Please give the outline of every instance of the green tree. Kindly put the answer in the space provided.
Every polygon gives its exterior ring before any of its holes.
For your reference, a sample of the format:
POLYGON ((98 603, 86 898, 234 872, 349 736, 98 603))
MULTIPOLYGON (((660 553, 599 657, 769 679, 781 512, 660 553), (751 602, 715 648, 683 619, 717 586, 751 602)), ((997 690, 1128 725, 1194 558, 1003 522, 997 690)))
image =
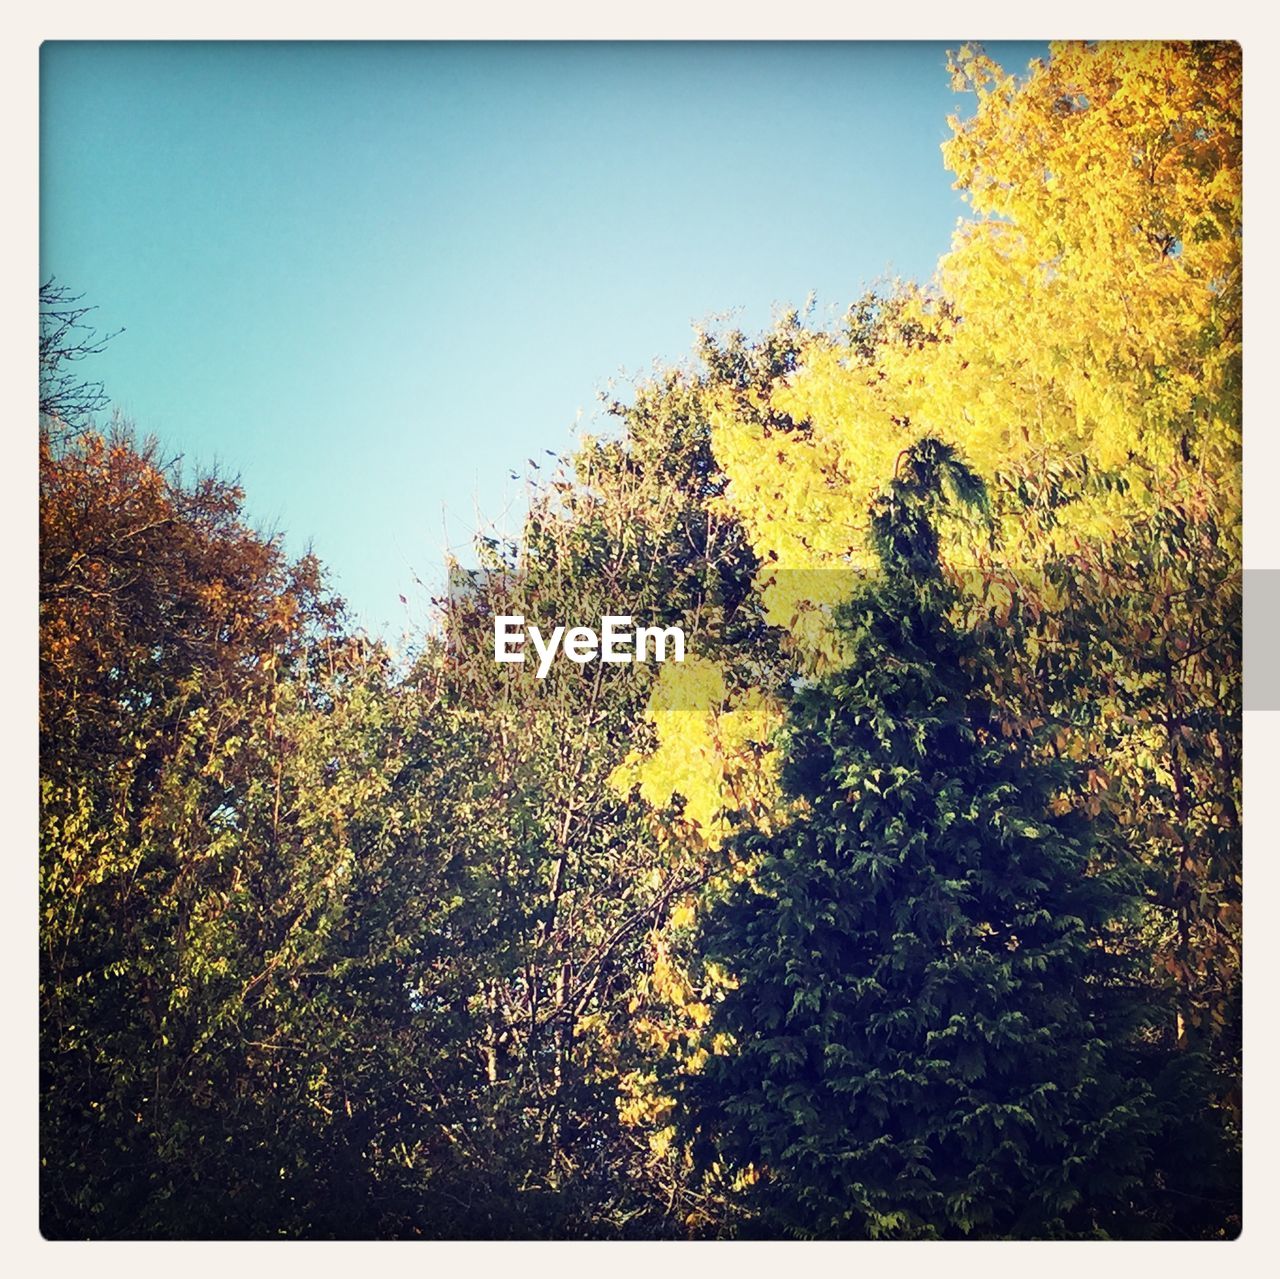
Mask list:
POLYGON ((735 520, 710 512, 723 481, 710 456, 709 430, 687 377, 674 373, 639 389, 634 404, 609 406, 626 426, 621 439, 586 439, 535 494, 518 539, 481 542, 478 570, 454 569, 452 593, 443 603, 443 646, 420 665, 436 669, 456 742, 452 759, 460 825, 449 833, 422 832, 424 838, 456 840, 464 849, 473 893, 458 992, 473 1018, 459 1051, 472 1074, 468 1106, 483 1137, 456 1168, 472 1215, 451 1214, 458 1235, 607 1236, 668 1234, 681 1171, 669 1160, 656 1170, 646 1131, 620 1116, 620 1081, 644 1062, 633 1032, 639 984, 653 964, 654 938, 667 929, 673 904, 705 881, 710 867, 678 843, 657 840, 647 812, 608 783, 639 729, 654 670, 648 667, 556 664, 542 681, 527 667, 492 662, 493 616, 518 612, 542 627, 628 613, 649 624, 681 624, 698 651, 730 642, 746 652, 765 643, 749 582, 755 567, 735 520))
POLYGON ((784 781, 804 813, 778 835, 745 837, 759 868, 708 912, 705 951, 738 978, 711 1022, 733 1045, 676 1083, 699 1157, 753 1172, 754 1230, 824 1237, 1049 1237, 1125 1233, 1125 1211, 1150 1163, 1161 1130, 1153 1054, 1143 1043, 1144 1026, 1153 1019, 1123 925, 1137 910, 1137 866, 1111 831, 1054 802, 1073 784, 1070 768, 1002 735, 987 697, 992 652, 979 635, 948 620, 957 596, 939 569, 933 515, 946 497, 978 500, 981 491, 948 447, 928 438, 900 457, 900 473, 872 509, 872 533, 883 571, 842 615, 849 665, 798 692, 791 711, 784 781))

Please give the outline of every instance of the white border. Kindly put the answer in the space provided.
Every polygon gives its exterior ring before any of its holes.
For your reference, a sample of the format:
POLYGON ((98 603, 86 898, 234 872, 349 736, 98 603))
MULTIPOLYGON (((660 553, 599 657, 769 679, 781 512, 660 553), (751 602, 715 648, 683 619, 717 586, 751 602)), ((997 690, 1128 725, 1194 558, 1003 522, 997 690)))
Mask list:
POLYGON ((1012 0, 967 7, 930 0, 877 8, 663 0, 621 11, 599 3, 489 1, 468 11, 442 12, 381 0, 330 8, 230 0, 204 10, 148 0, 54 0, 48 10, 10 9, 0 47, 0 91, 6 100, 3 167, 9 178, 0 215, 5 251, 0 257, 0 365, 6 405, 0 471, 0 600, 6 601, 0 710, 5 728, 0 805, 12 837, 4 843, 12 889, 0 896, 6 1034, 0 1073, 6 1107, 0 1185, 0 1228, 11 1273, 223 1276, 229 1266, 248 1275, 295 1267, 311 1275, 349 1275, 354 1268, 384 1267, 561 1275, 600 1269, 651 1277, 655 1269, 732 1270, 762 1277, 787 1266, 833 1271, 865 1267, 917 1275, 1019 1273, 1076 1276, 1082 1265, 1099 1274, 1151 1270, 1165 1277, 1249 1268, 1273 1251, 1279 1178, 1270 1170, 1280 1135, 1272 1074, 1277 1036, 1268 994, 1276 969, 1276 835, 1279 830, 1280 713, 1246 714, 1245 798, 1250 921, 1246 936, 1245 1235, 1233 1244, 669 1244, 565 1243, 529 1244, 46 1244, 37 1234, 36 623, 35 361, 32 357, 38 258, 38 45, 43 39, 550 39, 994 39, 1202 37, 1239 39, 1245 54, 1247 260, 1246 319, 1246 565, 1280 568, 1280 504, 1273 492, 1280 477, 1280 433, 1270 375, 1277 347, 1277 245, 1276 108, 1280 87, 1272 19, 1236 0, 1209 5, 1181 0, 1123 10, 1113 1, 1079 0, 1068 9, 1045 9, 1012 0))

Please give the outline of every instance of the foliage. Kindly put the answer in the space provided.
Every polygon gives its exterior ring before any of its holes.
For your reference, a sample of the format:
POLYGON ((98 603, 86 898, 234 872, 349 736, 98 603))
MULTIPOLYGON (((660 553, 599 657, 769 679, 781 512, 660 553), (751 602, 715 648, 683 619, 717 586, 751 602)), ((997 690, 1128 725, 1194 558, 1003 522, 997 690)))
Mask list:
POLYGON ((867 295, 830 331, 788 311, 763 335, 699 332, 694 366, 662 371, 607 408, 618 429, 548 466, 515 539, 481 539, 474 570, 455 565, 433 629, 402 657, 352 629, 311 556, 294 562, 245 522, 241 489, 216 475, 187 476, 124 426, 94 427, 103 397, 76 364, 102 347, 79 299, 51 281, 41 291, 41 1228, 53 1237, 664 1237, 747 1234, 1218 1237, 1238 1230, 1240 935, 1240 86, 1233 44, 1061 44, 1019 79, 967 48, 952 69, 976 104, 943 151, 972 208, 932 281, 867 295), (492 660, 492 616, 514 611, 543 626, 620 614, 686 629, 690 658, 678 667, 555 665, 546 679, 492 660))
MULTIPOLYGON (((851 654, 847 665, 797 694, 789 717, 786 783, 802 814, 773 837, 745 836, 759 867, 710 910, 703 925, 705 950, 735 978, 709 1024, 730 1046, 678 1082, 697 1140, 722 1162, 753 1171, 754 1229, 823 1237, 1071 1237, 1131 1229, 1161 1126, 1155 1082, 1165 1062, 1144 1033, 1158 1018, 1120 925, 1137 911, 1141 871, 1113 830, 1074 811, 1054 812, 1055 797, 1077 782, 1078 767, 1039 760, 1028 741, 1007 738, 983 692, 990 682, 990 647, 947 619, 954 592, 941 578, 929 509, 958 465, 950 448, 927 439, 908 451, 904 472, 875 507, 871 529, 885 572, 841 612, 851 654)), ((1164 1207, 1166 1226, 1185 1209, 1164 1207)))
MULTIPOLYGON (((933 437, 960 449, 991 495, 989 516, 944 512, 938 530, 942 565, 960 590, 956 612, 1008 626, 992 692, 1011 734, 1030 733, 1087 766, 1091 789, 1082 806, 1113 811, 1163 876, 1151 893, 1156 968, 1181 991, 1169 1031, 1182 1040, 1205 1034, 1228 1056, 1239 1051, 1233 1023, 1239 958, 1240 882, 1240 65, 1237 45, 1163 43, 1058 44, 1020 80, 972 48, 958 53, 952 70, 978 103, 943 151, 976 215, 961 225, 932 287, 905 286, 854 305, 842 333, 809 333, 789 324, 786 362, 754 381, 722 372, 704 385, 714 455, 728 481, 719 505, 738 516, 760 565, 756 583, 798 676, 824 672, 846 660, 831 617, 876 570, 869 502, 912 444, 933 437)), ((693 744, 633 765, 651 796, 677 775, 713 807, 722 794, 721 769, 693 744)))

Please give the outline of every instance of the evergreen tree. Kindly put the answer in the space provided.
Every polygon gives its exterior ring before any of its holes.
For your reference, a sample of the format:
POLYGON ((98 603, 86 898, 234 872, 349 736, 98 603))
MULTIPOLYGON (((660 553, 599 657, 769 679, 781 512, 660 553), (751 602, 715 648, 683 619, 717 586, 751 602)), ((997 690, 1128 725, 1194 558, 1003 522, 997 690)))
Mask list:
POLYGON ((946 500, 982 504, 982 487, 946 445, 927 439, 899 457, 899 474, 872 509, 872 532, 883 570, 841 618, 851 659, 837 674, 797 691, 791 714, 785 782, 800 815, 781 833, 745 837, 759 868, 707 913, 705 947, 739 982, 715 1010, 712 1026, 731 1045, 696 1074, 675 1080, 697 1157, 748 1173, 757 1230, 820 1237, 1062 1237, 1124 1233, 1123 1221, 1159 1139, 1160 1122, 1142 1027, 1150 1015, 1126 952, 1124 921, 1136 908, 1139 876, 1117 840, 1076 814, 1054 815, 1053 797, 1072 783, 1068 763, 1047 759, 1029 736, 1005 736, 984 696, 993 646, 947 620, 955 596, 940 571, 932 517, 946 500))

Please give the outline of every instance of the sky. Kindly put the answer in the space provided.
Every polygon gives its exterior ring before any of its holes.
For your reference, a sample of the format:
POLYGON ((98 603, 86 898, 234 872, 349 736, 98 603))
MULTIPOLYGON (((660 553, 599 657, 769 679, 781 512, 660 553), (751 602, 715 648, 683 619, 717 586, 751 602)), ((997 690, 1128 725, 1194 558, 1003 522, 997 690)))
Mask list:
MULTIPOLYGON (((949 114, 973 105, 950 89, 945 44, 423 44, 45 43, 41 49, 41 273, 83 295, 99 331, 124 330, 82 371, 102 383, 120 413, 192 469, 214 466, 241 479, 252 524, 283 537, 290 554, 314 549, 360 625, 394 640, 424 626, 450 551, 465 562, 476 529, 517 531, 529 463, 569 449, 581 430, 617 430, 600 412, 600 392, 624 399, 636 379, 691 357, 694 324, 762 331, 776 312, 816 297, 815 318, 837 318, 867 287, 894 277, 927 280, 966 208, 940 158, 949 114)), ((1010 71, 1047 52, 1043 45, 990 43, 985 47, 1010 71)))

